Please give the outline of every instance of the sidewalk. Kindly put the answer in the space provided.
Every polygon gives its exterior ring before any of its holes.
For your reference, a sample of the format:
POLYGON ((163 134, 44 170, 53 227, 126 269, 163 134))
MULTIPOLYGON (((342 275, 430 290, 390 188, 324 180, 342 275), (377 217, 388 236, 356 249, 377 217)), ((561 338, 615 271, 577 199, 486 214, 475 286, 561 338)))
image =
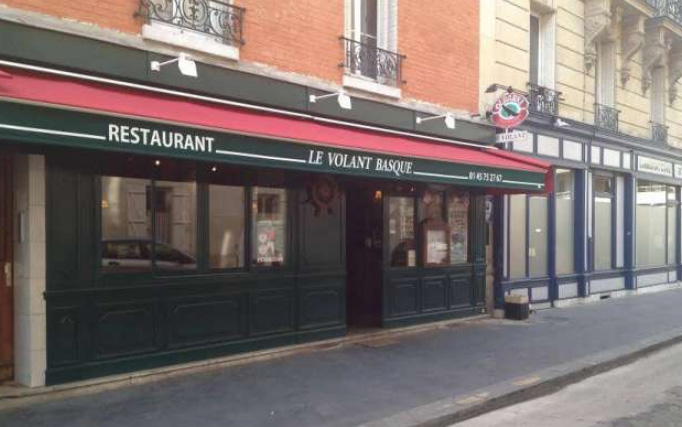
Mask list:
POLYGON ((546 310, 532 315, 530 322, 516 322, 488 319, 459 323, 447 328, 331 350, 300 355, 242 366, 230 367, 96 394, 51 401, 0 412, 0 423, 3 427, 26 426, 138 426, 142 427, 231 426, 354 426, 366 423, 377 425, 397 425, 418 413, 437 412, 449 402, 472 403, 532 386, 550 376, 579 371, 594 364, 627 355, 650 345, 682 335, 682 289, 634 297, 608 300, 592 305, 546 310))

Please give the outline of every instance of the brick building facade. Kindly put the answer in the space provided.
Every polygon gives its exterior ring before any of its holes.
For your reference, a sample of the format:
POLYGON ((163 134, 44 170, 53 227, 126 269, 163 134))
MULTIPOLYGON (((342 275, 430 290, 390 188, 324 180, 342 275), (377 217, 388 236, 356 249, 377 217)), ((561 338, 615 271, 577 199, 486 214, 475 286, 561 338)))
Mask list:
POLYGON ((0 4, 0 158, 7 172, 0 182, 0 244, 5 273, 0 289, 0 376, 31 386, 61 383, 283 345, 342 336, 354 327, 393 327, 487 312, 486 275, 492 272, 486 212, 486 192, 546 191, 547 163, 515 155, 500 155, 492 145, 495 130, 479 117, 479 1, 435 0, 429 5, 401 0, 257 1, 162 0, 60 1, 4 0, 0 4))

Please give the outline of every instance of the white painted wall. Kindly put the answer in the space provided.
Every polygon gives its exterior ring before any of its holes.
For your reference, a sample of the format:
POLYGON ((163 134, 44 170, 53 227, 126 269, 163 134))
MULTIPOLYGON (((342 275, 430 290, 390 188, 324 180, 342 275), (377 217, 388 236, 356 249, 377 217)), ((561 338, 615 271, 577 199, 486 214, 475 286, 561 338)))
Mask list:
POLYGON ((32 387, 45 385, 46 351, 46 313, 44 296, 46 277, 45 188, 45 167, 44 156, 19 154, 14 157, 14 207, 15 227, 14 238, 14 297, 15 319, 14 329, 15 379, 18 383, 32 387))

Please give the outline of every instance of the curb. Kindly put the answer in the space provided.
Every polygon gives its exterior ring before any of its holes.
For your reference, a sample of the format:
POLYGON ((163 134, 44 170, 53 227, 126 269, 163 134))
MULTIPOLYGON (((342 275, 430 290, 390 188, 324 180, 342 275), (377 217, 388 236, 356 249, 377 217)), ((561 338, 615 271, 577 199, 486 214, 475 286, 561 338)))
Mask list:
POLYGON ((567 364, 551 368, 475 391, 465 396, 455 396, 425 405, 378 420, 363 424, 358 427, 446 427, 493 411, 552 394, 570 385, 591 377, 629 364, 674 345, 682 343, 682 329, 672 334, 645 342, 643 346, 623 348, 602 353, 567 364))

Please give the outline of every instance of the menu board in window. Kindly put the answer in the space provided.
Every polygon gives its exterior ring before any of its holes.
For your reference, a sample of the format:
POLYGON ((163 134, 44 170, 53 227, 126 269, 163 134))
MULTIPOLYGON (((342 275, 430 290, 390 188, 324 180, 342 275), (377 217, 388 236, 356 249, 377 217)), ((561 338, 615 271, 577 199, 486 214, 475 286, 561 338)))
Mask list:
POLYGON ((449 229, 447 225, 443 224, 426 224, 423 229, 424 231, 424 251, 424 265, 428 267, 441 266, 445 266, 449 264, 450 254, 448 241, 449 229))
POLYGON ((450 263, 454 265, 468 262, 468 230, 469 208, 469 193, 453 193, 449 194, 447 210, 448 218, 448 222, 450 230, 450 263))

